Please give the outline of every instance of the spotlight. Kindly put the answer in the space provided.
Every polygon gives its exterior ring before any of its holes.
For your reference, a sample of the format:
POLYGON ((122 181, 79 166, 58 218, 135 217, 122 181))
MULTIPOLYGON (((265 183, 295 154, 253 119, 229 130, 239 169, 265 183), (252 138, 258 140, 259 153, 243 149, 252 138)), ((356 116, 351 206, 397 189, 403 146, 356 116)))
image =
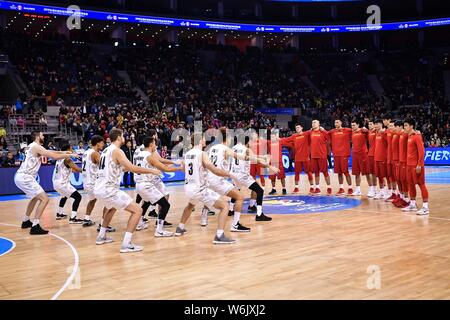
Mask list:
POLYGON ((115 43, 114 41, 114 45, 116 48, 119 44, 120 43, 116 41, 115 43))

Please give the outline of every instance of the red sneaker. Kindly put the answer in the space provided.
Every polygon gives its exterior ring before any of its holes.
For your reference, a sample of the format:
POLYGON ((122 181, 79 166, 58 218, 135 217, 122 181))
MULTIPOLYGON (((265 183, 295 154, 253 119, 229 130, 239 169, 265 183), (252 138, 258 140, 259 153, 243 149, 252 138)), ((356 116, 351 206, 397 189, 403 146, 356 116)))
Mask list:
POLYGON ((318 195, 322 193, 321 192, 320 188, 316 188, 314 192, 314 194, 318 195))
POLYGON ((397 207, 399 207, 399 206, 402 202, 402 200, 400 196, 397 196, 395 200, 391 201, 393 202, 391 203, 397 207))
POLYGON ((332 188, 327 188, 327 195, 330 195, 328 196, 332 195, 332 188))
POLYGON ((309 191, 309 195, 310 193, 311 195, 315 193, 315 191, 313 187, 310 187, 309 191))
POLYGON ((291 192, 294 194, 299 193, 299 188, 295 187, 293 191, 291 192))
MULTIPOLYGON (((342 188, 340 188, 336 195, 341 196, 341 195, 345 195, 345 190, 342 188)), ((328 188, 328 190, 331 190, 331 188, 328 188)))
POLYGON ((403 199, 401 204, 400 204, 402 209, 403 208, 404 208, 409 206, 410 202, 407 202, 404 200, 403 199))
POLYGON ((350 188, 349 187, 347 195, 352 196, 353 192, 353 190, 354 189, 350 188))

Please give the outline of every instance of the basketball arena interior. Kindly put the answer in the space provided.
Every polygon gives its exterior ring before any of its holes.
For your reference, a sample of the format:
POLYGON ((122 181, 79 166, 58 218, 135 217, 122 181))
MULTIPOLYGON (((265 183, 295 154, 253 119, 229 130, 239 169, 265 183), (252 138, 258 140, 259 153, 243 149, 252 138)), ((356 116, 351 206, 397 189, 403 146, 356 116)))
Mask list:
POLYGON ((191 301, 179 314, 217 316, 213 309, 202 309, 201 301, 258 300, 255 308, 214 310, 223 315, 264 313, 265 302, 272 300, 450 300, 450 289, 450 112, 450 3, 437 0, 372 1, 356 0, 151 0, 56 0, 0 1, 0 300, 164 300, 191 301))

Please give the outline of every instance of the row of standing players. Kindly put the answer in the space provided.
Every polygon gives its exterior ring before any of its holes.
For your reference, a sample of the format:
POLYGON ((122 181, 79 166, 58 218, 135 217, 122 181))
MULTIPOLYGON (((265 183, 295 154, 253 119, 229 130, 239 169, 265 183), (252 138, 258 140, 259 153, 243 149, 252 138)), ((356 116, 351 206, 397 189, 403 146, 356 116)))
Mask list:
POLYGON ((255 201, 256 221, 271 221, 262 211, 263 190, 250 175, 250 162, 254 162, 261 166, 269 168, 274 174, 278 173, 278 169, 270 165, 267 157, 254 155, 247 147, 239 143, 231 149, 227 146, 226 129, 222 127, 221 132, 225 141, 211 148, 208 154, 203 151, 206 143, 203 135, 192 135, 193 148, 186 153, 184 162, 175 162, 161 158, 156 149, 157 141, 156 133, 144 139, 143 144, 135 157, 135 164, 131 163, 120 148, 124 141, 123 132, 117 128, 110 131, 111 145, 104 149, 104 140, 96 135, 91 140, 92 148, 83 155, 82 169, 75 165, 71 159, 76 156, 69 145, 63 146, 61 151, 50 151, 42 147, 44 137, 41 132, 33 132, 26 158, 17 172, 15 178, 15 183, 30 199, 22 225, 23 229, 31 228, 30 235, 48 234, 39 224, 39 220, 48 202, 48 196, 36 180, 42 156, 50 157, 56 160, 53 182, 55 190, 62 196, 59 203, 56 218, 63 219, 67 217, 62 210, 68 198, 73 198, 72 211, 69 219, 69 223, 82 224, 86 227, 94 225, 90 217, 97 199, 104 203, 102 220, 98 229, 96 244, 101 245, 114 242, 106 233, 115 230, 109 226, 112 218, 117 210, 125 210, 131 213, 120 249, 121 253, 142 251, 142 247, 132 243, 131 239, 135 230, 141 230, 146 228, 141 208, 134 202, 128 194, 120 190, 120 180, 124 170, 136 173, 137 193, 144 202, 159 207, 156 224, 155 237, 181 236, 186 234, 185 224, 197 203, 203 203, 201 225, 207 225, 207 212, 213 208, 219 209, 217 229, 213 244, 230 244, 236 241, 226 236, 224 231, 227 217, 230 213, 233 217, 231 232, 249 232, 250 228, 243 226, 239 221, 244 198, 238 188, 247 187, 252 191, 252 201, 255 201), (183 211, 181 221, 174 233, 163 229, 167 224, 165 219, 170 207, 169 196, 160 177, 161 171, 169 172, 184 170, 186 178, 184 189, 189 202, 183 211), (77 218, 77 212, 82 196, 70 183, 70 174, 73 170, 83 174, 84 196, 88 202, 84 219, 77 218), (231 197, 231 205, 221 200, 221 196, 231 197), (34 220, 31 223, 30 216, 39 201, 34 220), (235 159, 229 165, 229 158, 235 159), (232 178, 233 184, 229 182, 228 178, 232 178))
MULTIPOLYGON (((348 185, 347 196, 361 196, 361 176, 365 176, 369 187, 367 197, 377 200, 385 200, 407 212, 416 211, 418 215, 429 215, 428 198, 428 192, 425 182, 424 155, 425 151, 422 136, 419 131, 415 130, 416 124, 413 119, 398 120, 392 121, 388 118, 371 120, 368 124, 368 128, 363 127, 357 120, 352 120, 350 128, 343 128, 341 120, 335 120, 335 129, 327 131, 322 128, 318 120, 312 120, 312 129, 305 132, 300 124, 296 124, 296 132, 289 137, 280 139, 275 135, 271 134, 271 141, 260 139, 255 135, 249 147, 257 154, 268 152, 271 156, 271 164, 280 168, 280 173, 269 176, 272 184, 272 191, 268 194, 275 194, 276 178, 280 180, 283 187, 283 194, 286 194, 285 175, 282 163, 282 147, 291 148, 294 152, 295 187, 292 193, 299 193, 300 172, 305 172, 308 177, 310 195, 320 195, 320 173, 322 173, 327 185, 327 195, 331 195, 332 191, 327 160, 329 145, 334 157, 334 171, 338 176, 339 185, 338 196, 346 195, 344 188, 344 176, 348 185), (416 205, 416 184, 420 188, 424 206, 419 210, 416 205), (351 177, 349 171, 349 162, 350 154, 352 161, 352 173, 355 177, 356 188, 353 190, 351 177)), ((252 176, 260 175, 261 183, 264 187, 265 181, 259 166, 255 163, 251 169, 252 176)))

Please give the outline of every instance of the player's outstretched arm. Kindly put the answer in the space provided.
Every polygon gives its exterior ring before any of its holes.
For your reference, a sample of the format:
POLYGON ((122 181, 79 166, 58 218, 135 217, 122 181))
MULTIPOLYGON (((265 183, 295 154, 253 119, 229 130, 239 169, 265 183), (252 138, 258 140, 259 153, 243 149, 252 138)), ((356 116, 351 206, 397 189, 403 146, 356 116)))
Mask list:
POLYGON ((124 153, 121 149, 117 149, 113 151, 113 160, 123 166, 125 170, 133 172, 139 174, 150 174, 159 175, 161 174, 160 170, 150 169, 145 168, 136 166, 131 163, 126 157, 124 153))
POLYGON ((218 176, 225 177, 230 177, 230 173, 224 170, 217 168, 209 159, 209 158, 206 153, 203 152, 202 155, 202 162, 204 167, 209 171, 218 176))
POLYGON ((153 152, 147 159, 147 162, 154 167, 164 172, 170 172, 183 171, 185 167, 181 166, 177 167, 172 166, 168 166, 159 160, 162 159, 157 152, 153 152))
POLYGON ((66 165, 67 166, 74 172, 76 172, 81 173, 82 171, 83 170, 79 167, 69 158, 64 161, 66 165))
POLYGON ((64 159, 69 159, 72 157, 79 158, 81 157, 77 154, 66 151, 56 151, 48 150, 41 146, 34 146, 35 150, 34 150, 38 155, 43 156, 57 160, 64 159))

